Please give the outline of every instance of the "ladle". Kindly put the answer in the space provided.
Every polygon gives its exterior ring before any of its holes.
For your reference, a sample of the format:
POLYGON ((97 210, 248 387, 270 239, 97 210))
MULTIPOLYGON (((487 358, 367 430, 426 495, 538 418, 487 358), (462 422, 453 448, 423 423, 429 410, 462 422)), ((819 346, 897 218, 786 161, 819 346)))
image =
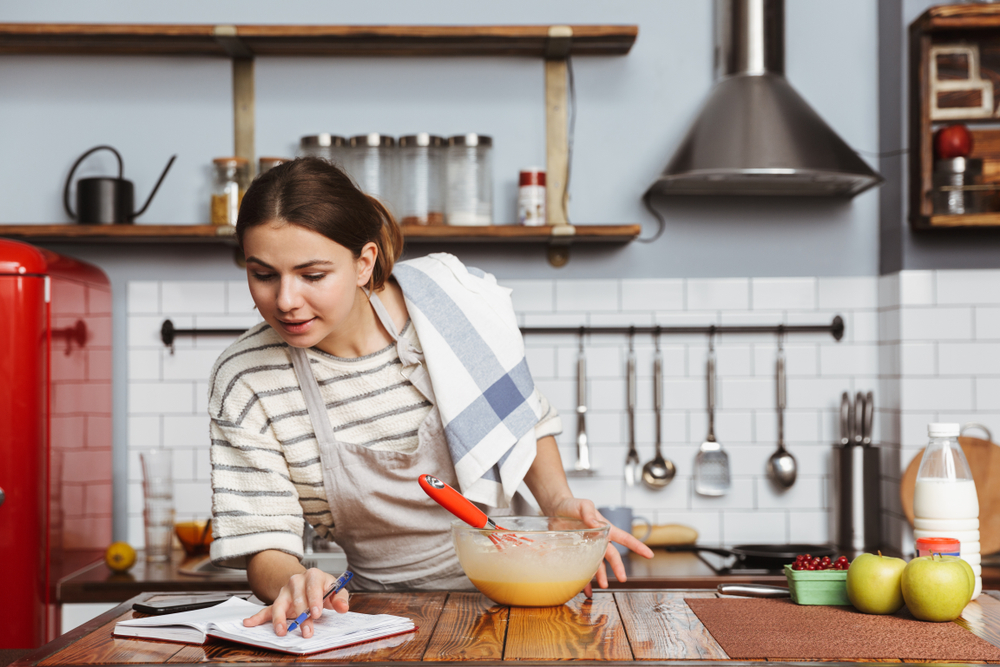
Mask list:
POLYGON ((793 485, 796 479, 797 471, 797 465, 795 457, 787 451, 784 444, 783 413, 786 401, 785 358, 783 348, 783 333, 779 329, 778 338, 778 351, 776 364, 777 422, 778 429, 777 433, 778 447, 768 460, 767 465, 767 472, 772 481, 780 487, 787 489, 793 485))
POLYGON ((662 455, 661 446, 662 375, 662 359, 659 335, 654 338, 656 346, 654 360, 654 405, 656 426, 655 447, 655 457, 644 465, 642 471, 642 479, 646 486, 652 489, 659 489, 665 487, 675 477, 676 469, 674 463, 662 455))

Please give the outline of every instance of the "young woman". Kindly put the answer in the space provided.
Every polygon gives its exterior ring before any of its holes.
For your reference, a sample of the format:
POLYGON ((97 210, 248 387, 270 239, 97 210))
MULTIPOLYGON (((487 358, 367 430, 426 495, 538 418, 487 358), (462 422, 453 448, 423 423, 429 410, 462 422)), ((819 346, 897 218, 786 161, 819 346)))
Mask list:
MULTIPOLYGON (((449 254, 396 263, 402 248, 402 232, 382 204, 361 192, 341 170, 319 159, 303 158, 277 166, 256 179, 242 201, 236 232, 246 258, 250 292, 264 322, 245 333, 219 357, 212 371, 210 392, 213 522, 212 561, 223 566, 245 567, 255 595, 273 604, 245 622, 251 626, 271 621, 278 635, 286 634, 287 620, 308 609, 316 619, 324 606, 343 612, 349 608, 347 590, 323 602, 334 576, 301 566, 303 518, 345 550, 354 575, 351 590, 471 589, 451 546, 449 523, 455 518, 428 498, 416 482, 419 474, 433 474, 495 514, 530 512, 515 491, 523 481, 545 515, 572 517, 596 527, 603 522, 591 501, 572 497, 553 436, 562 430, 559 417, 531 382, 509 296, 490 275, 467 268, 449 254)), ((626 532, 612 527, 610 538, 649 558, 652 552, 626 532)), ((605 557, 620 581, 626 575, 618 552, 610 544, 605 557)), ((600 586, 608 585, 603 564, 596 575, 600 586)), ((313 634, 310 620, 301 626, 305 637, 313 634)))

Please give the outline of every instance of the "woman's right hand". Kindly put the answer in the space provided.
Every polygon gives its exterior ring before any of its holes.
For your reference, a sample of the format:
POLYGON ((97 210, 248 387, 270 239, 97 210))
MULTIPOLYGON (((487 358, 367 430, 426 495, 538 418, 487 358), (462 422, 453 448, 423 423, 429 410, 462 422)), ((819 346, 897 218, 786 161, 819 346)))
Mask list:
POLYGON ((325 593, 332 588, 338 578, 314 567, 301 573, 293 574, 280 590, 273 603, 256 614, 244 620, 244 627, 254 627, 270 621, 277 636, 286 635, 288 624, 306 610, 310 610, 310 616, 299 626, 303 637, 310 638, 313 634, 313 620, 321 617, 323 608, 331 609, 343 614, 349 610, 349 595, 347 590, 343 589, 334 596, 324 599, 325 593))

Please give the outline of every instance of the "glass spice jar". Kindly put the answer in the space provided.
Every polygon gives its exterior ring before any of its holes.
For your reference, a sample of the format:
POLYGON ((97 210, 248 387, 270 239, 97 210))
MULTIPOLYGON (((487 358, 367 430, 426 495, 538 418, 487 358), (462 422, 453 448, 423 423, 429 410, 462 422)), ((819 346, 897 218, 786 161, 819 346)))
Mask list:
POLYGON ((288 161, 288 158, 278 157, 260 157, 258 160, 258 168, 257 175, 263 174, 272 168, 288 161))
POLYGON ((211 224, 216 225, 236 225, 240 203, 249 184, 249 161, 241 157, 222 157, 213 160, 215 174, 211 197, 211 224))
POLYGON ((396 154, 395 150, 396 142, 393 137, 377 133, 370 133, 350 137, 347 164, 347 171, 362 191, 377 198, 385 204, 391 206, 395 199, 396 154))
POLYGON ((348 140, 343 137, 326 133, 321 133, 314 135, 307 135, 300 138, 298 154, 301 157, 316 157, 324 159, 342 169, 346 168, 348 140))
POLYGON ((399 168, 398 177, 399 185, 397 194, 400 223, 404 225, 444 225, 444 138, 426 133, 417 134, 400 137, 398 145, 399 168))
POLYGON ((493 224, 492 181, 492 139, 488 136, 471 133, 449 137, 446 153, 447 190, 446 201, 446 222, 450 225, 468 226, 489 225, 493 224))

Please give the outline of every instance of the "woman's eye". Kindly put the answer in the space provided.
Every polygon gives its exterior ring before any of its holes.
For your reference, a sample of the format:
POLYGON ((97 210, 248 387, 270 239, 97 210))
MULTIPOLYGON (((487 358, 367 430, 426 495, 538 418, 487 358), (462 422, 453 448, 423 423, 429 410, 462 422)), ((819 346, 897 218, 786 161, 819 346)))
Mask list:
POLYGON ((259 281, 264 282, 274 279, 274 274, 253 272, 252 274, 255 280, 259 281))
POLYGON ((321 280, 327 275, 324 273, 320 273, 318 274, 307 274, 303 275, 303 278, 311 282, 316 282, 321 280))

